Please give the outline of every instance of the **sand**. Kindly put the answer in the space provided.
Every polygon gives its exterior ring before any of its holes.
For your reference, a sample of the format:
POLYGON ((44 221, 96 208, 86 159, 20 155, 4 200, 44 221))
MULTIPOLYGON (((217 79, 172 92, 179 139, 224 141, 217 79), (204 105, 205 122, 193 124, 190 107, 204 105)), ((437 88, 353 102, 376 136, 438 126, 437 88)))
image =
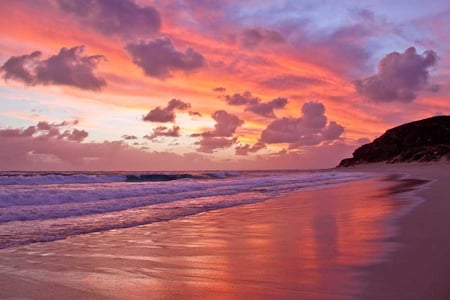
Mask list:
POLYGON ((62 299, 101 299, 106 298, 129 299, 404 299, 449 299, 450 261, 450 206, 448 199, 450 176, 448 163, 420 165, 375 165, 345 170, 371 172, 373 178, 318 190, 292 193, 284 197, 259 203, 212 211, 188 217, 131 228, 77 236, 63 240, 0 250, 0 298, 62 299), (402 178, 391 174, 409 174, 409 179, 402 178))
POLYGON ((397 221, 398 232, 396 236, 390 239, 401 245, 399 249, 391 254, 388 260, 368 268, 364 280, 367 284, 362 294, 362 299, 450 299, 450 163, 446 162, 438 163, 408 163, 387 165, 383 163, 349 168, 349 171, 367 171, 379 174, 394 174, 401 173, 406 174, 411 178, 418 178, 427 179, 432 182, 413 194, 426 200, 397 221))

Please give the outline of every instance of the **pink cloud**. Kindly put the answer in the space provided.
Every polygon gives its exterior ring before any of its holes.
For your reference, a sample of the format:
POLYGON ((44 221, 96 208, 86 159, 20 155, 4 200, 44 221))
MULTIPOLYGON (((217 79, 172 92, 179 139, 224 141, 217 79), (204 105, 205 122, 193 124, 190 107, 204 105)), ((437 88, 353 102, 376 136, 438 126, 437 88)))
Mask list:
POLYGON ((61 136, 62 138, 66 138, 70 141, 81 142, 86 138, 88 137, 88 132, 84 130, 73 129, 72 131, 65 131, 61 136))
POLYGON ((236 143, 237 141, 237 137, 229 138, 221 137, 217 137, 205 136, 199 141, 195 143, 200 146, 197 150, 197 151, 207 153, 212 153, 217 150, 220 149, 225 149, 230 147, 236 143))
POLYGON ((82 142, 88 136, 88 132, 84 130, 74 129, 70 129, 71 126, 78 123, 78 121, 69 122, 65 121, 60 123, 50 123, 43 121, 39 121, 36 126, 30 126, 25 129, 0 129, 0 136, 6 138, 19 138, 23 137, 36 138, 41 140, 50 139, 65 139, 69 141, 82 142), (61 132, 60 128, 65 130, 61 132))
MULTIPOLYGON (((341 143, 327 144, 311 147, 302 147, 302 152, 290 151, 283 151, 277 154, 260 156, 255 160, 239 160, 223 163, 211 160, 199 153, 178 154, 165 152, 150 152, 132 147, 121 141, 106 141, 101 143, 72 141, 66 137, 46 136, 44 132, 60 124, 50 123, 47 128, 43 122, 39 131, 36 126, 20 129, 0 129, 0 142, 2 149, 0 156, 0 169, 5 170, 112 170, 176 170, 209 169, 256 169, 333 167, 343 158, 349 156, 355 147, 341 143)), ((215 137, 207 136, 198 142, 200 152, 211 153, 218 149, 228 148, 237 143, 237 137, 215 137)), ((264 146, 261 142, 251 146, 246 144, 238 146, 236 150, 240 156, 249 152, 255 152, 264 146)))

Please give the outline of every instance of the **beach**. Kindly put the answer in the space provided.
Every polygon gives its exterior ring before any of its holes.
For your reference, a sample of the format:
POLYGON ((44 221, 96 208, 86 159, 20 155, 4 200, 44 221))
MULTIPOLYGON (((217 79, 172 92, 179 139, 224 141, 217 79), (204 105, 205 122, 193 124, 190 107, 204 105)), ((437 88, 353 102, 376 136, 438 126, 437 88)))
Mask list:
POLYGON ((397 221, 397 235, 390 239, 402 246, 391 254, 388 260, 380 264, 374 265, 368 268, 368 275, 365 280, 368 284, 362 295, 366 299, 450 299, 450 287, 448 283, 450 278, 450 239, 448 238, 450 230, 450 201, 449 190, 450 174, 448 161, 438 163, 407 163, 387 165, 383 163, 348 168, 350 172, 354 170, 374 172, 379 174, 394 173, 408 174, 409 178, 421 178, 431 181, 424 188, 417 190, 413 194, 425 200, 397 221))
POLYGON ((369 177, 326 187, 289 192, 285 195, 259 202, 221 208, 143 225, 71 236, 60 240, 9 247, 0 250, 0 298, 60 299, 309 299, 448 299, 450 295, 448 284, 450 277, 450 242, 447 235, 450 230, 450 206, 448 202, 449 162, 423 164, 371 165, 348 168, 338 171, 368 173, 369 177))

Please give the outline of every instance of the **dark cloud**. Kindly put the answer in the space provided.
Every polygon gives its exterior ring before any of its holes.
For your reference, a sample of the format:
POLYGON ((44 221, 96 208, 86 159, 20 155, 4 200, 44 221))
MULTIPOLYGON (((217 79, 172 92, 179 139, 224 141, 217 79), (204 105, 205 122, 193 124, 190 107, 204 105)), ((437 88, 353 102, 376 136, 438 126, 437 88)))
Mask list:
POLYGON ((334 121, 331 121, 326 128, 324 128, 322 132, 322 136, 324 140, 334 140, 339 138, 340 136, 344 131, 344 127, 340 125, 334 121))
POLYGON ((266 146, 265 144, 261 142, 257 142, 256 144, 252 145, 247 144, 239 145, 235 148, 235 154, 238 155, 246 156, 247 155, 250 153, 254 153, 267 147, 266 146))
POLYGON ((285 107, 288 102, 287 98, 283 98, 279 97, 280 98, 273 99, 272 101, 265 103, 260 103, 248 105, 245 110, 250 111, 256 114, 269 118, 276 118, 276 116, 274 112, 274 109, 281 109, 285 107))
POLYGON ((245 122, 236 116, 230 114, 223 110, 220 110, 213 113, 212 117, 216 122, 213 132, 209 132, 209 135, 215 137, 229 137, 233 135, 238 127, 242 125, 245 122))
POLYGON ((166 123, 167 122, 174 122, 175 120, 175 112, 164 109, 166 108, 156 107, 155 109, 151 110, 148 114, 143 117, 143 121, 156 122, 166 123))
POLYGON ((159 12, 153 6, 139 6, 130 0, 86 0, 82 1, 62 0, 58 0, 60 7, 65 11, 77 17, 82 24, 93 28, 106 35, 116 34, 125 37, 140 37, 158 32, 161 26, 161 20, 159 12))
POLYGON ((266 45, 280 44, 285 42, 285 40, 281 33, 275 30, 268 29, 252 28, 248 28, 243 31, 240 37, 240 41, 241 45, 247 48, 252 48, 256 47, 260 45, 266 45))
POLYGON ((237 93, 233 95, 225 95, 224 100, 230 105, 248 105, 260 103, 261 99, 257 97, 252 95, 250 91, 245 91, 245 92, 241 94, 237 93))
POLYGON ((146 135, 143 137, 150 140, 154 140, 159 137, 179 137, 180 135, 180 127, 178 126, 174 126, 171 128, 169 128, 165 126, 158 126, 160 127, 156 127, 150 135, 146 135))
POLYGON ((217 87, 212 90, 216 92, 221 92, 222 93, 226 91, 226 88, 222 87, 217 87))
POLYGON ((72 48, 62 48, 58 54, 52 56, 45 60, 41 60, 41 52, 36 51, 28 55, 16 56, 10 57, 3 65, 0 70, 4 79, 14 79, 22 82, 28 85, 34 85, 41 84, 48 85, 52 84, 73 86, 81 89, 98 91, 107 84, 104 79, 97 76, 94 72, 99 62, 106 59, 103 55, 83 56, 84 46, 77 46, 72 48))
POLYGON ((36 84, 35 69, 39 63, 39 59, 42 53, 39 51, 35 51, 28 55, 16 56, 11 57, 4 63, 0 69, 2 76, 5 80, 12 79, 18 80, 23 82, 28 85, 32 85, 36 84))
POLYGON ((273 89, 279 90, 296 89, 310 85, 319 84, 323 82, 318 79, 307 77, 300 76, 296 75, 280 75, 282 76, 277 76, 261 81, 260 84, 264 86, 269 87, 273 89))
POLYGON ((333 121, 327 124, 327 117, 324 115, 325 111, 325 107, 320 102, 308 102, 303 105, 302 110, 302 116, 298 118, 283 118, 275 120, 267 126, 267 128, 262 132, 260 141, 263 143, 289 143, 290 148, 295 148, 307 145, 317 145, 325 141, 335 140, 338 139, 345 129, 342 126, 333 121))
POLYGON ((192 116, 197 117, 201 117, 202 116, 201 113, 192 111, 189 111, 189 115, 192 116))
POLYGON ((130 43, 125 47, 132 57, 134 63, 143 69, 146 75, 163 79, 170 77, 173 71, 180 71, 189 72, 202 67, 205 66, 206 62, 205 58, 199 53, 192 48, 188 48, 183 52, 176 49, 169 37, 160 37, 149 41, 136 44, 130 43))
POLYGON ((428 86, 429 69, 435 65, 438 59, 436 53, 432 51, 426 51, 421 55, 416 53, 415 47, 410 47, 403 53, 393 52, 384 57, 380 62, 378 66, 378 73, 367 78, 355 81, 355 85, 357 92, 363 96, 368 100, 378 102, 390 102, 394 101, 411 102, 418 96, 416 94, 428 86))
POLYGON ((121 137, 125 140, 136 140, 137 138, 136 136, 132 135, 124 135, 121 137))
POLYGON ((181 110, 186 110, 190 108, 191 107, 190 103, 187 103, 182 101, 178 99, 174 99, 170 100, 166 108, 168 110, 172 111, 176 109, 181 110))
POLYGON ((183 102, 182 100, 176 99, 171 99, 165 108, 157 107, 149 112, 148 114, 143 117, 143 121, 167 123, 168 122, 175 122, 175 110, 186 110, 191 107, 190 103, 183 102))
POLYGON ((262 103, 260 98, 252 95, 248 90, 241 94, 237 93, 232 95, 225 95, 224 100, 230 105, 246 105, 245 111, 250 111, 261 116, 271 118, 276 118, 274 111, 274 109, 281 109, 285 107, 288 102, 287 98, 281 98, 281 97, 274 99, 270 102, 262 103))
POLYGON ((236 116, 230 114, 223 110, 220 110, 213 113, 212 118, 217 122, 214 126, 214 130, 196 134, 192 134, 191 137, 201 137, 201 139, 195 144, 199 145, 198 151, 207 153, 211 153, 218 149, 222 149, 229 148, 237 142, 237 137, 233 137, 238 127, 245 123, 240 119, 236 116))
POLYGON ((88 132, 84 130, 74 129, 69 128, 74 124, 78 124, 78 121, 69 122, 65 121, 61 123, 49 123, 45 121, 40 121, 34 126, 30 126, 25 129, 0 129, 0 136, 2 137, 15 138, 32 137, 40 139, 62 139, 66 140, 80 143, 88 136, 88 132))

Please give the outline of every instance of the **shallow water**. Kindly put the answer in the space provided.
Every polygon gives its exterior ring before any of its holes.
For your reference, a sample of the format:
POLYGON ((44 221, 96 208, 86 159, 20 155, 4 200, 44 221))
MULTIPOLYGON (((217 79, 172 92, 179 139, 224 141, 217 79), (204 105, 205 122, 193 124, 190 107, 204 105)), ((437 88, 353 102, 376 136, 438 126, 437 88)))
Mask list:
POLYGON ((323 188, 331 184, 341 184, 349 181, 367 178, 368 175, 361 173, 347 173, 332 171, 311 172, 299 171, 254 171, 224 172, 166 173, 126 173, 122 172, 106 173, 0 173, 0 248, 29 244, 34 242, 58 240, 74 235, 135 226, 182 217, 216 209, 263 201, 296 190, 323 188))
POLYGON ((55 242, 30 244, 25 246, 0 250, 0 289, 5 296, 20 296, 33 294, 39 298, 57 298, 65 293, 74 297, 93 298, 143 299, 147 298, 168 299, 355 299, 364 287, 364 267, 381 262, 398 246, 386 239, 395 234, 395 219, 419 200, 414 198, 400 197, 393 192, 393 183, 376 179, 369 179, 323 189, 291 193, 288 197, 270 199, 266 201, 206 212, 183 218, 124 229, 120 229, 75 236, 55 242), (37 282, 46 293, 36 294, 36 288, 27 291, 30 282, 37 282))

